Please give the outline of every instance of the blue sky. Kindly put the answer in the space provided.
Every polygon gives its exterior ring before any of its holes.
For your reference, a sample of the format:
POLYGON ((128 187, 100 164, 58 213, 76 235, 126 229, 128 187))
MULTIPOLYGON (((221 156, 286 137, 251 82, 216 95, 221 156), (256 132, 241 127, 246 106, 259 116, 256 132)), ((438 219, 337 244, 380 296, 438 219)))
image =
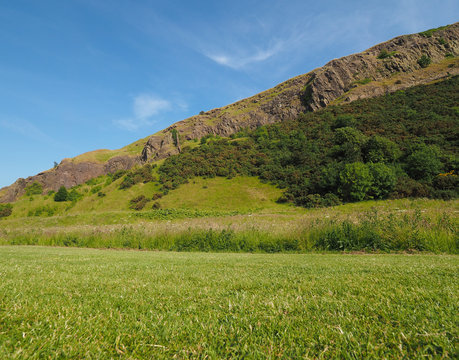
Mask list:
POLYGON ((0 0, 0 187, 11 184, 19 177, 26 177, 52 167, 54 162, 89 151, 102 148, 116 149, 161 130, 172 123, 206 110, 222 106, 267 89, 291 77, 305 73, 333 59, 363 50, 375 44, 402 34, 412 33, 458 21, 459 5, 458 0, 316 1, 233 0, 229 1, 65 0, 0 0))

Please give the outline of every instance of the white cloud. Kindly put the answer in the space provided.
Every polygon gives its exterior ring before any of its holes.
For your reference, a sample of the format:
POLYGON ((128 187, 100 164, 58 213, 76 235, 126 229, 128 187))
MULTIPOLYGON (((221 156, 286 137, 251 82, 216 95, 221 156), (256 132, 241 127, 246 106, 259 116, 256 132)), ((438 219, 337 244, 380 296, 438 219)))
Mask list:
POLYGON ((154 115, 157 115, 159 112, 168 110, 171 108, 171 104, 169 101, 165 100, 153 95, 149 94, 142 94, 134 98, 134 114, 136 118, 141 119, 145 119, 149 118, 154 115))
POLYGON ((264 61, 272 57, 283 50, 284 44, 282 41, 278 41, 273 45, 264 50, 260 49, 240 49, 236 51, 232 51, 232 53, 236 53, 236 55, 227 55, 220 52, 204 51, 204 55, 217 63, 221 65, 227 66, 234 69, 241 69, 251 64, 264 61))
MULTIPOLYGON (((122 129, 129 131, 136 131, 142 127, 149 126, 155 123, 154 117, 160 115, 161 113, 169 111, 173 109, 173 104, 169 101, 153 94, 140 94, 133 99, 133 116, 131 117, 115 120, 113 122, 114 124, 122 129)), ((186 104, 181 102, 176 105, 181 109, 186 108, 186 104)))

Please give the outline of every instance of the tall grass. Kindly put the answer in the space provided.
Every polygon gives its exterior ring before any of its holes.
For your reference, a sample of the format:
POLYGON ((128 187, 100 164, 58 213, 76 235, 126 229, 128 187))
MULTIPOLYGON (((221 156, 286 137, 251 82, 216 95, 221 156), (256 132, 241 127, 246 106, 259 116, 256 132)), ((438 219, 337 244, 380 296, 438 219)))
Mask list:
POLYGON ((229 227, 225 229, 212 229, 182 228, 175 230, 172 224, 169 228, 153 234, 146 231, 129 225, 117 228, 106 229, 102 227, 89 230, 77 230, 67 231, 49 229, 45 231, 37 230, 22 231, 16 230, 0 230, 0 245, 43 245, 77 247, 142 249, 155 250, 235 252, 263 252, 267 253, 284 252, 330 251, 424 251, 455 254, 459 253, 459 236, 457 219, 445 212, 437 216, 426 216, 419 210, 404 213, 393 211, 384 214, 374 210, 367 213, 360 219, 351 218, 319 219, 305 224, 294 231, 285 231, 278 234, 255 228, 236 230, 229 227))

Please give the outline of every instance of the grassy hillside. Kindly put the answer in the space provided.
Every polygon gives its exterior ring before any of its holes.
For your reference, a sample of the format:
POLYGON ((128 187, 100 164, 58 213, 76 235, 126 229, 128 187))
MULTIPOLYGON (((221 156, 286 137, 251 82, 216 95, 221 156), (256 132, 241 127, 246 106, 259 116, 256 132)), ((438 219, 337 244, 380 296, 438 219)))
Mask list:
POLYGON ((393 255, 321 255, 202 254, 25 247, 0 247, 0 310, 0 358, 118 358, 153 359, 190 358, 339 358, 455 358, 457 354, 457 308, 459 289, 458 276, 459 264, 457 256, 393 255))

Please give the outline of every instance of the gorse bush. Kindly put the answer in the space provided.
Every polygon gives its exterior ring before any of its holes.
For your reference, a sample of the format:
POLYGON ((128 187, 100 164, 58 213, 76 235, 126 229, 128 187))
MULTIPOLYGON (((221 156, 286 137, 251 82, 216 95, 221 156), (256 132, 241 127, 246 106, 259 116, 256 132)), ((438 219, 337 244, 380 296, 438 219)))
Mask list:
POLYGON ((0 204, 0 218, 5 218, 11 215, 13 210, 13 206, 10 204, 0 204))
POLYGON ((431 58, 426 55, 422 55, 421 58, 419 58, 417 62, 422 67, 420 68, 424 68, 428 67, 431 63, 431 58))
POLYGON ((152 174, 152 169, 157 166, 155 165, 148 164, 141 167, 132 170, 128 172, 123 179, 119 187, 121 189, 125 189, 129 188, 138 183, 145 183, 155 181, 152 174))
POLYGON ((69 200, 68 198, 69 196, 67 189, 63 186, 61 186, 54 196, 54 201, 59 202, 63 202, 69 200))
POLYGON ((43 185, 37 182, 33 182, 33 183, 25 187, 25 195, 28 196, 37 195, 41 195, 43 192, 43 185))

